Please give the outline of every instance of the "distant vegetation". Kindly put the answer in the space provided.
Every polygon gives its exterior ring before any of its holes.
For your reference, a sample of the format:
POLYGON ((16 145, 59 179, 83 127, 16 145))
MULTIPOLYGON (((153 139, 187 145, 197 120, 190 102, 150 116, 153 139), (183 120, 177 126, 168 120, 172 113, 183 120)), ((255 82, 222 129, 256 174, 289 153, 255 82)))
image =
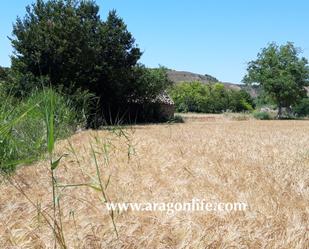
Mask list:
POLYGON ((302 99, 293 107, 293 111, 297 116, 302 117, 309 116, 309 97, 306 97, 302 99))
POLYGON ((229 111, 235 112, 250 111, 256 108, 253 116, 258 119, 289 118, 297 118, 309 116, 308 85, 309 87, 309 68, 308 61, 305 57, 300 57, 301 50, 297 48, 290 41, 286 44, 280 46, 274 43, 270 44, 259 53, 256 60, 249 62, 247 72, 243 80, 246 85, 233 87, 233 84, 219 83, 216 78, 211 82, 209 78, 196 74, 171 70, 168 72, 170 79, 177 83, 171 88, 170 93, 175 103, 177 112, 186 112, 219 113, 229 111), (274 112, 277 110, 278 114, 275 118, 274 112))
MULTIPOLYGON (((226 89, 232 89, 234 92, 240 90, 245 91, 250 94, 250 95, 253 100, 252 106, 255 110, 255 114, 253 116, 259 119, 264 115, 256 114, 260 112, 267 113, 268 119, 285 118, 302 118, 309 115, 308 97, 309 91, 308 82, 309 80, 307 75, 308 69, 308 64, 304 64, 307 60, 304 58, 299 58, 300 49, 296 48, 289 42, 290 50, 286 48, 290 55, 281 56, 279 51, 281 47, 288 47, 285 45, 280 47, 273 43, 272 46, 277 47, 277 53, 276 57, 280 65, 281 75, 289 75, 290 78, 295 78, 298 82, 290 81, 286 81, 283 79, 271 78, 274 74, 265 74, 262 79, 264 83, 267 81, 274 81, 274 88, 273 90, 265 88, 265 84, 262 84, 257 81, 249 81, 249 70, 253 75, 248 66, 248 73, 243 81, 247 84, 237 84, 225 82, 220 83, 217 79, 209 75, 204 75, 183 71, 168 70, 168 77, 174 84, 187 83, 193 83, 193 82, 206 84, 206 85, 218 83, 223 84, 226 89), (281 106, 280 116, 274 114, 280 110, 279 105, 274 96, 279 96, 279 93, 283 98, 285 94, 289 101, 282 101, 282 103, 287 103, 281 106), (298 93, 300 94, 291 99, 289 92, 289 91, 294 89, 292 95, 298 93), (288 66, 290 60, 300 61, 288 66), (299 72, 295 69, 298 62, 299 72), (292 55, 295 49, 296 54, 292 55)), ((224 108, 220 108, 214 111, 215 108, 201 108, 196 106, 201 106, 201 97, 193 97, 193 95, 189 89, 181 86, 177 94, 173 96, 176 103, 176 110, 178 111, 185 112, 190 109, 199 112, 220 112, 225 111, 224 108), (179 93, 183 90, 183 94, 179 93), (188 104, 193 102, 196 104, 188 104), (184 96, 187 96, 185 100, 184 96)), ((272 64, 272 60, 265 59, 264 63, 269 69, 276 70, 272 64)), ((227 110, 230 111, 235 111, 235 105, 227 110)), ((236 108, 239 110, 244 110, 241 108, 236 108)), ((248 64, 251 65, 253 61, 248 64)))
POLYGON ((242 90, 237 90, 229 89, 225 88, 223 84, 219 83, 211 84, 204 84, 200 82, 184 82, 175 85, 170 89, 170 94, 174 101, 176 107, 176 111, 181 112, 190 112, 213 113, 221 113, 227 111, 237 112, 246 111, 252 111, 254 107, 254 103, 253 99, 246 91, 242 90))
MULTIPOLYGON (((249 62, 248 67, 248 72, 243 81, 247 84, 257 84, 261 86, 266 97, 271 101, 277 105, 278 111, 278 119, 283 116, 282 108, 286 108, 289 116, 293 114, 292 109, 302 102, 305 106, 308 101, 303 99, 308 98, 305 87, 309 85, 309 70, 308 61, 305 57, 299 58, 300 50, 294 47, 293 43, 289 42, 285 45, 279 46, 272 42, 268 47, 264 48, 258 55, 256 60, 249 62)), ((294 110, 303 115, 306 108, 299 107, 294 110)))
POLYGON ((260 111, 262 112, 254 112, 253 114, 254 118, 261 120, 268 120, 272 119, 271 115, 267 112, 263 111, 265 112, 260 111))

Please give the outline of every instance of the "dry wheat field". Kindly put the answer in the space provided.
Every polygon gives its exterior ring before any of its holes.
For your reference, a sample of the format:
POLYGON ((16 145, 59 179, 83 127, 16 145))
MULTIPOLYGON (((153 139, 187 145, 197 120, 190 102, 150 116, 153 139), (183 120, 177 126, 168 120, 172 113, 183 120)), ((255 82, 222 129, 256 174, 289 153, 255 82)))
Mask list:
MULTIPOLYGON (((196 198, 212 201, 231 202, 241 201, 249 204, 247 211, 231 212, 176 212, 172 214, 158 211, 152 212, 116 212, 113 219, 118 233, 117 237, 112 220, 102 201, 101 193, 94 188, 82 185, 63 188, 59 187, 63 235, 67 248, 219 248, 293 248, 304 249, 309 248, 309 121, 258 121, 254 120, 236 121, 214 115, 199 119, 187 119, 184 124, 140 125, 123 129, 124 136, 118 131, 83 131, 66 140, 57 142, 55 158, 65 153, 69 154, 62 159, 56 173, 58 185, 87 183, 97 181, 94 153, 95 153, 106 195, 114 202, 184 202, 196 198)), ((20 168, 10 179, 2 179, 0 187, 0 248, 53 248, 54 241, 52 229, 45 218, 52 215, 52 191, 48 161, 40 161, 33 165, 20 168)))

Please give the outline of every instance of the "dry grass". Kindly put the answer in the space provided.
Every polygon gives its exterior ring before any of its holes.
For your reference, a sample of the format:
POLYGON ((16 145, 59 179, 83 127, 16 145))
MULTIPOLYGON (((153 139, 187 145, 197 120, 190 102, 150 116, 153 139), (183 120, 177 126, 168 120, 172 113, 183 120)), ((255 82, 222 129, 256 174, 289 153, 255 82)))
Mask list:
MULTIPOLYGON (((97 152, 102 178, 106 182, 111 177, 107 192, 110 199, 116 202, 174 202, 189 201, 194 197, 207 200, 228 202, 243 201, 249 203, 250 209, 244 212, 224 213, 189 213, 181 212, 171 215, 161 212, 129 212, 114 215, 119 235, 117 239, 108 213, 100 200, 100 193, 90 188, 84 187, 63 189, 61 197, 64 232, 68 248, 287 248, 309 248, 309 121, 231 121, 218 116, 184 124, 136 126, 133 131, 129 130, 131 140, 128 158, 128 140, 117 137, 106 131, 86 131, 75 135, 69 139, 76 151, 76 156, 69 150, 68 141, 58 142, 56 153, 68 152, 69 156, 64 159, 57 170, 58 180, 63 183, 78 183, 91 181, 90 176, 95 176, 95 167, 90 147, 91 140, 97 152), (109 163, 104 163, 103 144, 110 141, 114 146, 109 147, 109 163)), ((0 184, 0 248, 52 248, 53 240, 52 232, 38 213, 38 208, 33 207, 22 194, 5 181, 0 184)), ((51 188, 47 162, 40 162, 34 166, 21 168, 14 177, 14 182, 20 184, 27 195, 43 210, 51 213, 51 188)))

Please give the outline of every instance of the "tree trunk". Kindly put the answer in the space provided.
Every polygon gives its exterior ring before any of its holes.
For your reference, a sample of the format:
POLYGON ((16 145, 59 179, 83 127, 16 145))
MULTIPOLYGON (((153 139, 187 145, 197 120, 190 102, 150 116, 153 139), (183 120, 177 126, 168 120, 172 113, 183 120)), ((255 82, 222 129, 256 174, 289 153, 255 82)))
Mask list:
POLYGON ((291 106, 288 106, 287 109, 287 113, 290 118, 292 115, 292 110, 291 106))
POLYGON ((277 118, 280 119, 281 119, 282 115, 282 107, 281 103, 279 103, 278 108, 278 113, 277 118))

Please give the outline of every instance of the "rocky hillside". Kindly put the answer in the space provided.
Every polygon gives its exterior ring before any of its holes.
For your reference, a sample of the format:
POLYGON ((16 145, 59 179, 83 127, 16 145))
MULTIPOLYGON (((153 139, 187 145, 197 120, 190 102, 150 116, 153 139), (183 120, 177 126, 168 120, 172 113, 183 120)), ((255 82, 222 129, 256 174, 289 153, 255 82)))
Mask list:
POLYGON ((217 81, 219 80, 210 75, 205 74, 205 75, 198 74, 184 71, 168 70, 168 76, 170 80, 176 83, 182 82, 186 82, 199 81, 203 83, 219 82, 217 81))
POLYGON ((175 83, 186 82, 198 81, 206 84, 220 82, 224 84, 227 88, 239 89, 239 90, 243 88, 244 86, 240 84, 237 84, 228 82, 224 82, 220 81, 216 78, 213 76, 207 74, 203 75, 185 71, 168 70, 168 76, 171 81, 175 83))

